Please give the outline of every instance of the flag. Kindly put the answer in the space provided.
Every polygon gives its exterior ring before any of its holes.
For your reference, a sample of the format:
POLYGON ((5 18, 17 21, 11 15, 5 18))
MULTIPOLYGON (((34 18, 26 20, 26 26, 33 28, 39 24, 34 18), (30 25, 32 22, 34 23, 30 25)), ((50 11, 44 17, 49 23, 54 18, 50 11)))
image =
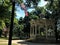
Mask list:
POLYGON ((25 11, 26 8, 24 4, 25 3, 21 3, 21 9, 22 7, 25 11))
POLYGON ((28 16, 28 12, 26 10, 25 12, 25 16, 28 16))
POLYGON ((23 8, 25 12, 25 16, 28 16, 28 11, 27 13, 26 7, 23 2, 22 4, 21 2, 21 8, 23 8))

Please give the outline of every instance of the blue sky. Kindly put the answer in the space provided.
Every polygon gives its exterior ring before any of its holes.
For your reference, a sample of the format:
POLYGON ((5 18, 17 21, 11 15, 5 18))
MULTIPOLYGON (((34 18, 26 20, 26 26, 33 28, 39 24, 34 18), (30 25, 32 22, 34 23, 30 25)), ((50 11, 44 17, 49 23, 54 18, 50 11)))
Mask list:
MULTIPOLYGON (((16 3, 15 8, 16 8, 16 12, 15 10, 17 16, 16 17, 18 20, 21 16, 22 17, 24 18, 25 16, 24 9, 23 11, 19 5, 18 7, 16 3)), ((48 3, 43 0, 41 0, 38 5, 38 6, 42 7, 46 5, 48 3)), ((32 10, 36 10, 34 9, 28 9, 27 11, 31 12, 32 10)))

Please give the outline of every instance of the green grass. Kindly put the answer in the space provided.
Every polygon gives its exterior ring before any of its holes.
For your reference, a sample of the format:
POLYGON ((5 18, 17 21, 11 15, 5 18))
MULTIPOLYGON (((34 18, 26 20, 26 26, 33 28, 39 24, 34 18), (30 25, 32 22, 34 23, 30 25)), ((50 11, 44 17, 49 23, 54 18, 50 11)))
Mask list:
POLYGON ((4 40, 8 40, 8 38, 2 37, 0 37, 0 41, 1 39, 4 40))
MULTIPOLYGON (((0 45, 8 45, 8 40, 7 38, 0 38, 0 45), (4 43, 2 43, 3 41, 4 43), (7 43, 5 43, 6 41, 7 43)), ((12 43, 12 45, 16 45, 18 44, 12 43)))
POLYGON ((5 38, 0 38, 0 42, 7 42, 7 39, 5 38))

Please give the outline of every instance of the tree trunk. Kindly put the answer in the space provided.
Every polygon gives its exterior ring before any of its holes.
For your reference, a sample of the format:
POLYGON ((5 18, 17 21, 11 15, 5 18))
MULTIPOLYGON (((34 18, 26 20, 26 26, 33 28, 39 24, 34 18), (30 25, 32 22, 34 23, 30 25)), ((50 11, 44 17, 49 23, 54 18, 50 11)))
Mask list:
POLYGON ((55 20, 55 31, 56 43, 58 41, 58 37, 57 30, 57 17, 55 20))
POLYGON ((2 34, 2 30, 0 30, 0 38, 2 34))
POLYGON ((15 6, 15 2, 16 1, 12 0, 12 11, 11 20, 10 29, 9 34, 9 38, 8 45, 12 45, 12 33, 13 27, 14 15, 15 6))

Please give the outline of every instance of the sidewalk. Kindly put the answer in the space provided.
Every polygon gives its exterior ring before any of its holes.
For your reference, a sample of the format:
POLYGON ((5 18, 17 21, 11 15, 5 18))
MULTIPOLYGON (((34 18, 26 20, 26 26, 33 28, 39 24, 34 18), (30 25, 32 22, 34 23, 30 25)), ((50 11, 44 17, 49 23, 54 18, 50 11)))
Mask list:
MULTIPOLYGON (((36 43, 28 42, 25 40, 12 40, 12 43, 19 45, 60 45, 60 44, 53 44, 41 43, 36 43)), ((4 39, 4 42, 0 42, 0 43, 4 43, 8 43, 7 39, 6 42, 5 41, 4 39)))
POLYGON ((60 44, 48 44, 46 43, 47 44, 43 43, 35 43, 27 42, 22 40, 22 41, 21 43, 21 39, 20 41, 16 43, 19 45, 60 45, 60 44))

